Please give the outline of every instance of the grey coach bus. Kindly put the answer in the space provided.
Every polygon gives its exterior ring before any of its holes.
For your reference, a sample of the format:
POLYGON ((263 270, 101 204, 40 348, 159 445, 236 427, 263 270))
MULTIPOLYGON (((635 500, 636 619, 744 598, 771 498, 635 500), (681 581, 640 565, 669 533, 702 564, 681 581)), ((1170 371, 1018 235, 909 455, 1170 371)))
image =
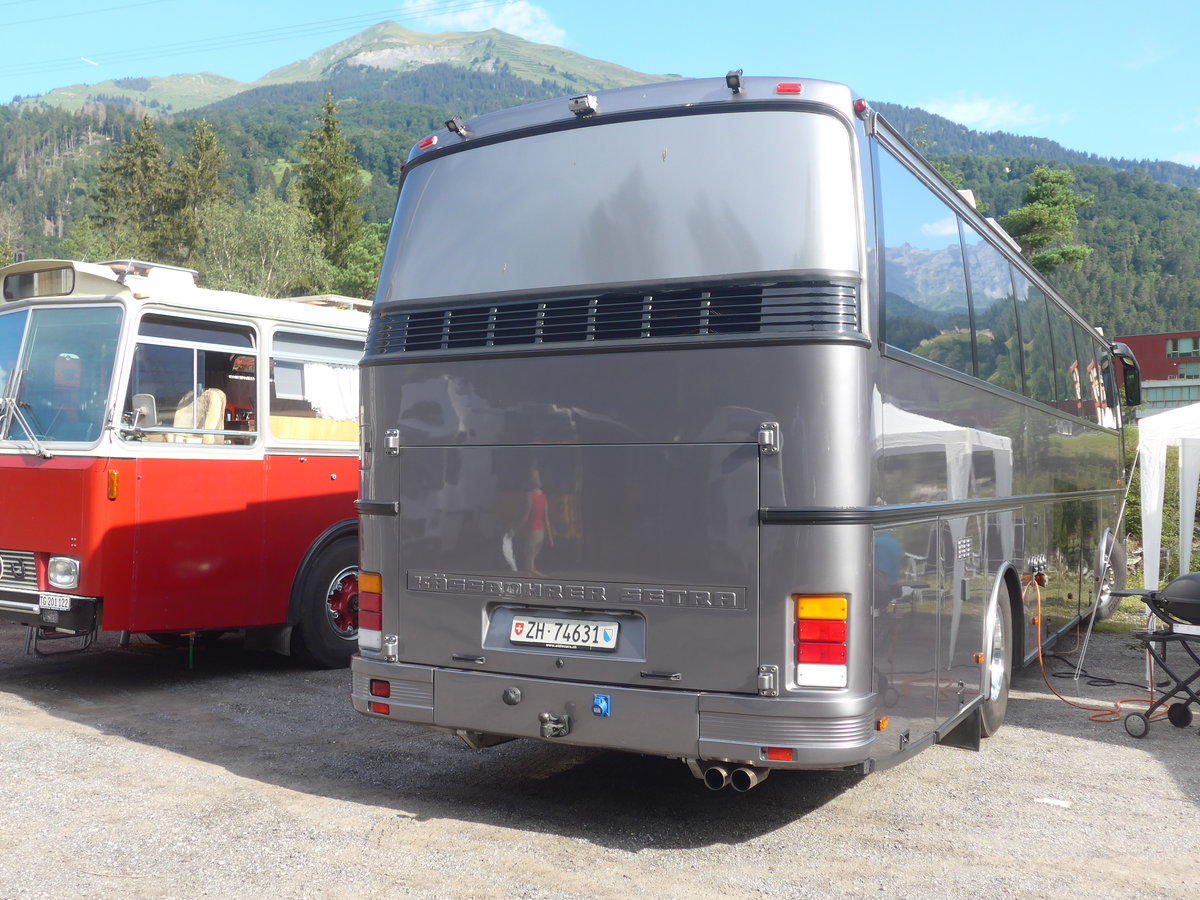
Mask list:
MULTIPOLYGON (((937 741, 975 747, 1003 723, 1012 669, 1082 617, 1107 613, 1105 586, 1123 578, 1118 522, 1124 472, 1115 356, 1125 356, 1061 300, 1007 239, 846 86, 822 82, 729 77, 673 82, 548 101, 448 124, 413 150, 405 170, 364 356, 359 646, 353 665, 353 706, 364 713, 456 734, 477 748, 515 737, 681 758, 711 788, 750 789, 774 768, 876 770, 937 741)), ((1128 402, 1136 402, 1133 358, 1123 367, 1128 402)))

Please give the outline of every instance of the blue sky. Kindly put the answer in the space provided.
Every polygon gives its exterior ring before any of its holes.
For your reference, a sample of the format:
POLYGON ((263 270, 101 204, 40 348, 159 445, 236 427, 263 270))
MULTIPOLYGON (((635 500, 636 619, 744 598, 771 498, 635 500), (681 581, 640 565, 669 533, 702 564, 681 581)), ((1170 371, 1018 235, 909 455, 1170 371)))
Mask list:
POLYGON ((1189 0, 1135 3, 1106 0, 1007 0, 1001 3, 861 0, 857 3, 801 0, 658 2, 654 0, 408 0, 391 4, 378 0, 291 0, 286 4, 253 0, 0 0, 4 52, 0 59, 0 98, 42 93, 56 87, 119 77, 211 72, 247 82, 388 18, 419 31, 475 31, 493 27, 647 73, 716 77, 735 67, 752 74, 823 78, 847 83, 868 99, 922 107, 978 130, 1001 130, 1053 139, 1068 147, 1106 157, 1171 160, 1200 167, 1200 2, 1189 0))

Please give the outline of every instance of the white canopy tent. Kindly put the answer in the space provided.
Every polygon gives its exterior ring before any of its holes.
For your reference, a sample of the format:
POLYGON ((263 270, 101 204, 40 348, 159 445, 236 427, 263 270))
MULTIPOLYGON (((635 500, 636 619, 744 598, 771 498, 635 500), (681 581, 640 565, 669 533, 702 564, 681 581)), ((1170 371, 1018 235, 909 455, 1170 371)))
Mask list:
POLYGON ((1180 502, 1179 553, 1181 574, 1190 570, 1191 540, 1195 518, 1197 486, 1200 481, 1200 403, 1189 406, 1163 412, 1139 420, 1139 449, 1141 484, 1140 491, 1141 503, 1144 585, 1147 589, 1158 589, 1160 576, 1160 558, 1167 446, 1180 447, 1180 502))

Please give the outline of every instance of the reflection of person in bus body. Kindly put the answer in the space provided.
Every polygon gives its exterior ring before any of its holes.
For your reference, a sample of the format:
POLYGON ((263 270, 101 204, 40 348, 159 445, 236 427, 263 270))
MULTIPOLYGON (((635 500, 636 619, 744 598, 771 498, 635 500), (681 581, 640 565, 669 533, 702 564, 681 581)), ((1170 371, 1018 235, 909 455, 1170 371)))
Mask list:
POLYGON ((515 552, 518 571, 524 574, 539 576, 543 575, 536 566, 538 556, 545 542, 553 546, 553 531, 549 517, 548 502, 545 494, 542 490, 539 472, 535 469, 530 474, 529 485, 523 510, 514 529, 515 552))

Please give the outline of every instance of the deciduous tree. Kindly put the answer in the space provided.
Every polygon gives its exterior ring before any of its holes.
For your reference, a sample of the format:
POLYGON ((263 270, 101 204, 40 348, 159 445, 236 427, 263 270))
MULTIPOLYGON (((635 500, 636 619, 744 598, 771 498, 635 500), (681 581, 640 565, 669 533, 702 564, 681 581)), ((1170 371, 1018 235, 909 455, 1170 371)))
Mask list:
POLYGON ((244 208, 225 201, 212 203, 202 209, 200 216, 200 236, 203 248, 198 264, 203 284, 212 288, 240 291, 261 296, 278 297, 323 290, 330 273, 328 264, 321 255, 321 241, 314 235, 312 219, 297 203, 278 199, 268 191, 257 193, 244 208))

